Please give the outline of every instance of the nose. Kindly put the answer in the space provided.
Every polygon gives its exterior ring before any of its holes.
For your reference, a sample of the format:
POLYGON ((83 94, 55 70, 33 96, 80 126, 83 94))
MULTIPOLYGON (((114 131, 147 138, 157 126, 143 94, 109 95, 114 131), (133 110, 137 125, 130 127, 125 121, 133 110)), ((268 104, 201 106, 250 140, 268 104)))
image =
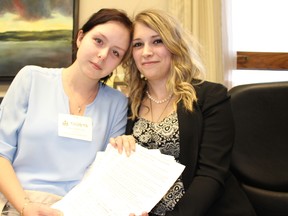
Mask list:
POLYGON ((97 57, 102 61, 103 60, 107 57, 109 50, 110 49, 107 48, 99 50, 97 57))
POLYGON ((143 48, 142 56, 144 57, 148 57, 152 55, 153 55, 153 51, 152 47, 148 44, 145 44, 143 48))

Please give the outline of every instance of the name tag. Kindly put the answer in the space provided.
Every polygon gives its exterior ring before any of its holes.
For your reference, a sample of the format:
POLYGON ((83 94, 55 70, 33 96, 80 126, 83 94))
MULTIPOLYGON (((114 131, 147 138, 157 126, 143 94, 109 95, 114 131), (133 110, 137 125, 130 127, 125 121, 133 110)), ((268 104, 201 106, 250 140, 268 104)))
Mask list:
POLYGON ((59 114, 58 117, 58 135, 62 137, 77 139, 88 141, 92 141, 92 119, 89 117, 72 115, 68 114, 59 114))

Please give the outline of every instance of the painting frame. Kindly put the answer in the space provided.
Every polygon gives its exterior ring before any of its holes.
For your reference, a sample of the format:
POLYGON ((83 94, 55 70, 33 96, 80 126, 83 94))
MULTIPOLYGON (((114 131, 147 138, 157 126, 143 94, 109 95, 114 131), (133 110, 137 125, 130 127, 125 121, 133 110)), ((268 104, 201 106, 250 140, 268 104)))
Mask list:
MULTIPOLYGON (((65 42, 66 43, 65 48, 66 59, 64 59, 65 63, 59 63, 59 66, 57 65, 57 67, 65 67, 69 66, 74 61, 76 57, 75 46, 75 40, 78 32, 79 24, 79 1, 81 0, 71 0, 72 6, 70 6, 72 11, 69 12, 71 12, 68 17, 71 21, 72 22, 71 29, 65 31, 69 31, 69 35, 67 34, 69 38, 69 42, 67 39, 65 42)), ((1 61, 0 64, 0 83, 3 83, 12 82, 12 81, 18 72, 22 67, 26 65, 33 64, 28 61, 17 65, 17 63, 11 63, 7 61, 6 65, 1 68, 1 61), (10 70, 9 65, 12 65, 14 68, 10 70), (15 70, 16 65, 19 67, 18 70, 15 70)), ((56 64, 55 62, 58 62, 58 57, 56 61, 56 57, 50 59, 49 52, 47 55, 47 63, 45 65, 41 65, 41 64, 38 66, 49 67, 55 67, 52 63, 56 64), (51 62, 51 66, 50 63, 48 63, 49 62, 51 62)), ((3 55, 7 52, 7 57, 9 57, 9 53, 13 50, 9 50, 5 49, 3 55)), ((46 49, 43 53, 41 49, 41 54, 45 55, 46 51, 46 49)), ((1 31, 0 34, 0 43, 2 38, 1 37, 1 31)), ((56 40, 51 38, 49 42, 52 42, 52 40, 56 40)), ((26 55, 29 55, 28 51, 26 55)), ((3 56, 1 57, 3 60, 3 56)), ((5 60, 4 58, 3 63, 5 60)), ((42 57, 45 58, 45 56, 42 57)))

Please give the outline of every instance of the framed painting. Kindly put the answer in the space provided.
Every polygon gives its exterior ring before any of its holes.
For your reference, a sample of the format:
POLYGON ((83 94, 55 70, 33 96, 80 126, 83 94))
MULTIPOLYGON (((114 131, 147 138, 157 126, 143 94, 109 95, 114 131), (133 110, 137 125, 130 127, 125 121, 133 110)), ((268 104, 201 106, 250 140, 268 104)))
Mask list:
POLYGON ((74 40, 78 30, 78 20, 79 0, 47 0, 43 1, 35 0, 0 0, 0 81, 12 81, 19 70, 26 65, 36 65, 44 67, 51 67, 56 68, 69 66, 73 61, 75 57, 73 52, 74 40))

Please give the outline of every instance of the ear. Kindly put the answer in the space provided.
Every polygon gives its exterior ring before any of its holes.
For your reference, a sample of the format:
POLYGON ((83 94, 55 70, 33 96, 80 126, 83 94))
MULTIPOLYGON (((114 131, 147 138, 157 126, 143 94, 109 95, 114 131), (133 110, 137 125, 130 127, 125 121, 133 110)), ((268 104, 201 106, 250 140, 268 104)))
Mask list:
POLYGON ((82 40, 84 37, 84 35, 83 30, 79 30, 77 35, 77 39, 76 44, 77 44, 77 48, 79 48, 80 45, 82 40))

